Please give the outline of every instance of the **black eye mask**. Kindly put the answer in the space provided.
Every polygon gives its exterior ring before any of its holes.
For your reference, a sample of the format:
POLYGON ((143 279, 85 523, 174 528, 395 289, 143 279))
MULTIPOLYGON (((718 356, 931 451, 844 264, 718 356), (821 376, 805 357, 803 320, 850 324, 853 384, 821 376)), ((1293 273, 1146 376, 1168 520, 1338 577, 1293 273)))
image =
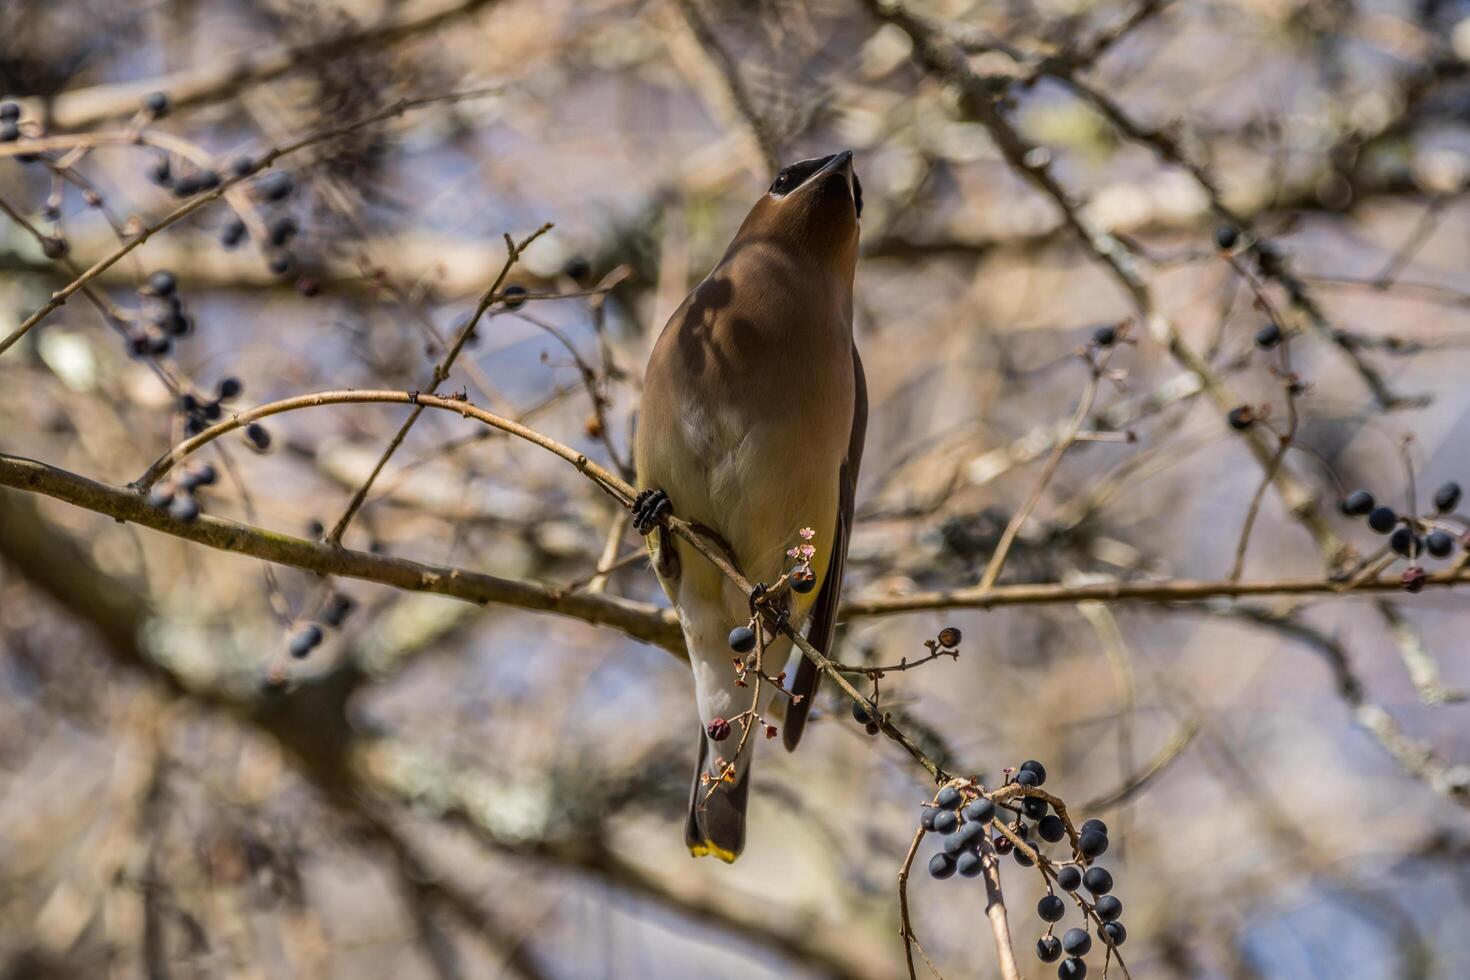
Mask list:
MULTIPOLYGON (((770 188, 770 193, 778 196, 784 196, 800 187, 815 174, 832 161, 835 155, 829 155, 825 157, 800 161, 782 169, 777 175, 770 188)), ((857 216, 861 216, 863 207, 861 185, 854 171, 853 180, 853 193, 857 216)))

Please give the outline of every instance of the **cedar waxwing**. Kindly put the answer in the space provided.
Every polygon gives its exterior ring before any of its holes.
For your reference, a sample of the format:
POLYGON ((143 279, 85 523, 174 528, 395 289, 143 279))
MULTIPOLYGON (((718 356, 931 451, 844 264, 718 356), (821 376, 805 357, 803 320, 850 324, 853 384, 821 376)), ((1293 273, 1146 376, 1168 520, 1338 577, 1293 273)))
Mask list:
MULTIPOLYGON (((787 555, 803 527, 816 530, 810 567, 821 589, 785 592, 779 599, 793 627, 809 622, 808 640, 823 653, 831 651, 867 418, 866 389, 852 331, 853 288, 863 196, 849 151, 784 167, 744 221, 720 262, 674 313, 651 351, 635 443, 639 493, 633 523, 646 536, 666 509, 714 536, 751 582, 774 583, 792 563, 787 555)), ((678 612, 690 657, 702 727, 685 837, 692 853, 734 861, 743 847, 755 735, 736 761, 740 727, 731 734, 708 728, 715 719, 733 720, 752 707, 752 688, 738 684, 729 633, 750 620, 750 600, 703 557, 661 527, 648 541, 658 579, 678 612), (728 761, 736 764, 733 781, 717 782, 728 761)), ((815 694, 819 673, 803 656, 789 690, 801 698, 787 704, 783 735, 788 751, 797 745, 815 694)), ((791 654, 791 641, 768 632, 764 672, 775 676, 791 654)))

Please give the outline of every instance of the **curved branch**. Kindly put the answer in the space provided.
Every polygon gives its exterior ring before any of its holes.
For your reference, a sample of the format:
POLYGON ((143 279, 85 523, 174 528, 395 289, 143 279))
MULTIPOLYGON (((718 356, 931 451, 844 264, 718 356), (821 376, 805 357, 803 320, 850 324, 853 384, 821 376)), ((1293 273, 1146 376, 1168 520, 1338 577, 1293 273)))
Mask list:
POLYGON ((683 656, 683 637, 671 612, 652 605, 601 594, 562 590, 461 569, 335 547, 206 515, 188 523, 177 521, 134 491, 102 484, 32 460, 0 453, 0 485, 43 494, 122 521, 128 521, 203 545, 314 572, 361 579, 408 590, 439 594, 480 604, 495 603, 529 610, 558 613, 590 623, 612 626, 628 635, 683 656))

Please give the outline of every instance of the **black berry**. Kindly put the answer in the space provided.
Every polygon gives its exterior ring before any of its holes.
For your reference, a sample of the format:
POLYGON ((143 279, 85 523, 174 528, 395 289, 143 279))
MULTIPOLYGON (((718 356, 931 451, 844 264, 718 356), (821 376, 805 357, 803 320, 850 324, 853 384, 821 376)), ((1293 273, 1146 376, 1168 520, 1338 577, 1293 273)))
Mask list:
POLYGON ((1083 884, 1089 892, 1096 896, 1105 895, 1113 889, 1113 879, 1110 873, 1104 868, 1094 866, 1088 869, 1083 876, 1083 884))
POLYGON ((1095 911, 1099 918, 1105 922, 1109 922, 1118 919, 1122 913, 1122 902, 1114 896, 1109 894, 1098 898, 1095 905, 1095 911))
POLYGON ((1259 329, 1255 336, 1255 342, 1258 347, 1264 350, 1269 350, 1277 346, 1282 338, 1282 332, 1280 326, 1273 321, 1266 324, 1259 329))
POLYGON ((161 186, 167 186, 171 179, 171 169, 168 157, 163 157, 150 166, 148 173, 149 179, 154 183, 161 186))
POLYGON ((756 636, 754 630, 747 626, 738 626, 731 630, 728 636, 728 642, 731 649, 739 653, 747 653, 755 649, 756 643, 756 636))
POLYGON ((1061 841, 1065 835, 1065 826, 1062 820, 1056 815, 1047 815, 1040 819, 1037 826, 1037 832, 1043 840, 1053 843, 1061 841))
POLYGON ((1027 760, 1020 765, 1019 770, 1022 772, 1032 772, 1036 777, 1036 786, 1044 785, 1047 777, 1047 773, 1043 764, 1035 760, 1027 760))
POLYGON ((1390 537, 1390 545, 1393 551, 1405 557, 1416 557, 1422 545, 1414 531, 1406 526, 1395 529, 1390 537))
POLYGON ((960 875, 967 878, 977 877, 983 871, 983 861, 979 854, 973 851, 966 850, 961 852, 955 859, 956 867, 960 875))
POLYGON ((578 282, 585 280, 591 273, 591 263, 583 256, 574 256, 568 259, 563 269, 563 274, 578 282))
POLYGON ((323 636, 321 628, 312 622, 304 625, 293 634, 289 642, 289 652, 292 657, 299 659, 304 658, 308 653, 322 642, 323 636))
POLYGON ((1121 922, 1113 921, 1105 923, 1100 931, 1113 947, 1121 946, 1125 942, 1127 935, 1126 929, 1121 922))
POLYGON ((247 230, 244 222, 237 217, 233 217, 224 224, 221 231, 221 240, 226 248, 234 248, 247 236, 247 230))
POLYGON ((1093 334, 1093 339, 1094 343, 1101 347, 1108 347, 1116 343, 1117 337, 1117 329, 1113 326, 1104 326, 1096 329, 1093 334))
POLYGON ((290 174, 282 171, 275 171, 263 177, 255 186, 259 196, 268 201, 276 202, 281 201, 290 196, 294 189, 294 182, 290 174))
POLYGON ((144 108, 155 118, 163 118, 169 113, 171 106, 168 96, 162 92, 154 92, 147 95, 144 100, 144 108))
POLYGON ((19 118, 21 113, 21 109, 18 103, 8 101, 0 104, 0 122, 16 122, 19 118))
POLYGON ((1397 515, 1391 508, 1384 506, 1378 506, 1373 509, 1368 516, 1367 522, 1370 529, 1380 534, 1387 534, 1392 531, 1398 520, 1397 515))
POLYGON ((1091 936, 1082 928, 1071 928, 1063 938, 1063 948, 1069 955, 1079 957, 1085 955, 1090 951, 1092 943, 1091 936))
POLYGON ((524 304, 527 293, 526 289, 519 285, 512 285, 505 288, 501 294, 501 298, 506 308, 512 310, 520 308, 524 304))
POLYGON ((1441 513, 1453 511, 1461 500, 1461 489, 1458 483, 1451 481, 1441 486, 1436 492, 1433 499, 1436 510, 1441 513))
POLYGON ((1236 228, 1230 225, 1220 225, 1215 231, 1214 237, 1217 247, 1223 251, 1233 250, 1238 241, 1239 234, 1236 228))
POLYGON ((921 809, 921 816, 920 823, 922 828, 927 831, 932 831, 934 828, 934 819, 938 812, 940 812, 937 808, 926 806, 921 809))
POLYGON ((874 720, 874 718, 870 703, 865 700, 861 702, 853 702, 851 712, 855 721, 861 724, 866 724, 874 720))
POLYGON ((804 594, 809 593, 816 587, 816 575, 808 569, 792 572, 789 583, 793 591, 804 594))
POLYGON ((228 376, 219 381, 216 391, 219 401, 227 401, 237 397, 243 392, 243 383, 237 378, 233 376, 228 376))
POLYGON ((1040 899, 1037 906, 1037 913, 1045 922, 1057 922, 1065 915, 1065 903, 1061 898, 1053 894, 1048 894, 1040 899))
POLYGON ((1070 957, 1062 962, 1058 969, 1058 977, 1062 980, 1084 980, 1087 974, 1087 967, 1085 961, 1077 957, 1070 957))
POLYGON ((174 293, 177 286, 176 278, 171 272, 164 270, 155 271, 148 279, 148 290, 159 297, 168 296, 174 293))
POLYGON ((945 810, 940 810, 933 819, 933 827, 934 831, 943 835, 951 834, 959 827, 959 820, 953 811, 945 810))
POLYGON ((945 786, 938 793, 936 797, 936 804, 946 810, 957 810, 963 801, 963 797, 959 790, 952 786, 945 786))
POLYGON ((179 521, 189 523, 197 519, 201 510, 193 497, 187 494, 181 494, 174 497, 169 507, 170 516, 179 521))
POLYGON ((996 810, 994 803, 988 799, 982 797, 968 804, 963 811, 966 820, 982 825, 988 823, 994 818, 996 810))
POLYGON ((251 422, 246 428, 245 433, 248 440, 260 451, 268 449, 271 443, 271 437, 269 432, 262 424, 251 422))
POLYGON ((1022 813, 1027 817, 1034 820, 1039 820, 1047 815, 1049 805, 1045 800, 1038 797, 1027 797, 1022 801, 1021 806, 1022 813))
POLYGON ((1442 530, 1435 530, 1428 535, 1426 542, 1427 551, 1434 557, 1441 558, 1448 556, 1453 549, 1454 539, 1450 534, 1442 530))
POLYGON ((1341 502, 1340 507, 1343 514, 1347 516, 1358 517, 1368 514, 1374 509, 1375 501, 1371 493, 1364 490, 1357 490, 1350 494, 1341 502))
POLYGON ((1015 774, 1014 781, 1022 786, 1033 787, 1039 786, 1040 780, 1035 772, 1027 769, 1022 769, 1015 774))
POLYGON ((1080 869, 1074 865, 1068 865, 1061 868, 1057 873, 1057 883, 1060 887, 1069 892, 1074 892, 1081 885, 1082 875, 1080 869))
POLYGON ((1230 411, 1227 416, 1228 424, 1237 431, 1243 431, 1249 428, 1255 420, 1254 414, 1249 406, 1238 406, 1230 411))
POLYGON ((1053 962, 1060 958, 1062 951, 1061 941, 1053 936, 1044 936, 1037 941, 1037 957, 1044 962, 1053 962))
POLYGON ((334 593, 323 612, 322 619, 328 626, 339 627, 353 608, 353 601, 346 595, 339 593, 334 593))
POLYGON ((947 854, 939 853, 932 857, 928 866, 931 876, 937 879, 948 879, 956 873, 956 861, 947 854))
POLYGON ((1106 852, 1108 845, 1108 836, 1095 830, 1090 830, 1079 835, 1078 849, 1086 858, 1095 858, 1106 852))

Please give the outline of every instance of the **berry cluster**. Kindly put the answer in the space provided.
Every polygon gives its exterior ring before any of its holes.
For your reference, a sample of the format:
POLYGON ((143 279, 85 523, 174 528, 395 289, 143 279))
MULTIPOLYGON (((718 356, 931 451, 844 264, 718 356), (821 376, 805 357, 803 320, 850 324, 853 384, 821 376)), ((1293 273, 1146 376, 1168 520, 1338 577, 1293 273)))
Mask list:
POLYGON ((1450 481, 1438 488, 1433 497, 1434 514, 1426 517, 1398 513, 1391 507, 1380 504, 1369 491, 1360 489, 1349 494, 1340 501, 1339 508, 1344 515, 1351 517, 1366 517, 1367 526, 1375 533, 1388 536, 1387 550, 1411 561, 1401 577, 1405 590, 1416 593, 1423 587, 1427 574, 1419 561, 1425 553, 1437 559, 1449 558, 1458 543, 1461 548, 1470 549, 1470 520, 1455 513, 1463 494, 1458 482, 1450 481))
POLYGON ((174 274, 166 270, 160 270, 153 273, 138 290, 141 306, 138 328, 129 332, 128 338, 129 348, 136 357, 161 357, 171 353, 175 339, 192 333, 194 326, 193 320, 188 314, 174 274))
POLYGON ((1041 763, 1032 759, 1013 770, 1006 770, 1006 785, 988 794, 975 781, 955 781, 943 787, 921 813, 921 828, 942 835, 941 850, 930 859, 928 869, 933 878, 978 877, 984 872, 983 850, 986 843, 1000 856, 1010 855, 1022 867, 1033 867, 1039 862, 1048 893, 1037 903, 1037 914, 1049 926, 1037 944, 1037 956, 1047 964, 1063 958, 1057 973, 1062 980, 1082 980, 1088 973, 1085 958, 1093 947, 1093 929, 1109 956, 1126 941, 1127 931, 1119 920, 1124 906, 1112 893, 1114 882, 1109 871, 1092 863, 1108 850, 1108 829, 1101 820, 1090 819, 1074 832, 1060 803, 1052 813, 1053 798, 1039 791, 1048 774, 1041 763), (1066 914, 1066 902, 1057 890, 1069 896, 1082 912, 1083 926, 1070 928, 1059 938, 1053 933, 1066 914), (1043 843, 1058 844, 1070 837, 1071 853, 1066 862, 1056 862, 1043 854, 1043 843))
POLYGON ((209 464, 189 465, 172 479, 154 486, 149 491, 147 499, 151 506, 161 509, 166 509, 172 518, 189 524, 196 520, 202 511, 195 490, 212 485, 217 481, 216 470, 209 464))
POLYGON ((296 659, 303 659, 313 650, 322 643, 325 635, 324 628, 337 628, 341 625, 354 606, 353 601, 347 596, 338 592, 333 592, 320 612, 319 622, 311 621, 300 624, 291 635, 287 645, 290 656, 296 659))

